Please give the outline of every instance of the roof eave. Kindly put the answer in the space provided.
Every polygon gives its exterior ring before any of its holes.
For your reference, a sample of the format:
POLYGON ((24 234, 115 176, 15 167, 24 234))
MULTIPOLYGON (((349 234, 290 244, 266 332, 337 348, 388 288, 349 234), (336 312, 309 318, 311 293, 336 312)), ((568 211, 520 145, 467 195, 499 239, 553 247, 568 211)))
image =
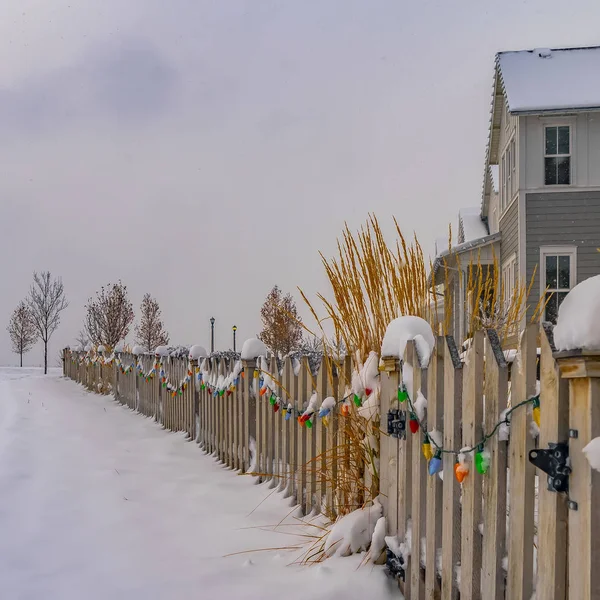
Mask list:
POLYGON ((545 109, 535 109, 511 110, 509 114, 516 116, 533 116, 556 115, 560 115, 590 112, 600 112, 600 106, 590 106, 588 107, 565 107, 545 109))

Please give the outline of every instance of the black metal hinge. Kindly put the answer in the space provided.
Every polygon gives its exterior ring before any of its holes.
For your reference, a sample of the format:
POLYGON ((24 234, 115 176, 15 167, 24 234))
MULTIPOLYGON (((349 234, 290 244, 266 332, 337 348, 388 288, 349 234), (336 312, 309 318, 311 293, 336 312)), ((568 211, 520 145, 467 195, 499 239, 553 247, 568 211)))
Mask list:
POLYGON ((549 449, 534 449, 529 452, 529 461, 535 466, 544 472, 548 475, 548 490, 556 492, 561 492, 568 493, 569 489, 569 477, 571 470, 569 463, 569 448, 567 443, 548 443, 549 449))
POLYGON ((403 558, 396 555, 388 548, 386 550, 386 570, 389 575, 395 579, 400 579, 405 582, 405 576, 404 563, 403 558))
POLYGON ((387 433, 392 437, 398 439, 406 439, 406 412, 398 409, 391 409, 388 413, 388 424, 387 433))

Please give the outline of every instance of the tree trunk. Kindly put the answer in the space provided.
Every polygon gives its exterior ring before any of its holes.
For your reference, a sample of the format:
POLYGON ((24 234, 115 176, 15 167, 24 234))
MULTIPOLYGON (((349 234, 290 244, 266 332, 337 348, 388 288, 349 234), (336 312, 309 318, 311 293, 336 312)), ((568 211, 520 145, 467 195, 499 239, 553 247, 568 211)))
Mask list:
POLYGON ((44 342, 44 374, 47 374, 48 368, 48 362, 47 358, 48 352, 48 344, 47 340, 45 341, 44 342))
POLYGON ((22 369, 23 365, 23 352, 21 349, 20 356, 20 366, 22 369))

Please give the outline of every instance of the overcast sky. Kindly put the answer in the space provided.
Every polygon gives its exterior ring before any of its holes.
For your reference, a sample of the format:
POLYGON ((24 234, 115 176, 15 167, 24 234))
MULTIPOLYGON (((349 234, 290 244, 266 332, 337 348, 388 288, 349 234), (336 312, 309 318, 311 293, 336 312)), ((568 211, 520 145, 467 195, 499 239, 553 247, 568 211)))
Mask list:
MULTIPOLYGON (((137 308, 145 291, 158 297, 172 342, 209 344, 209 317, 215 316, 217 348, 229 347, 234 322, 241 341, 260 331, 260 303, 274 283, 291 292, 299 285, 310 294, 328 290, 317 250, 331 256, 345 220, 356 229, 372 210, 386 224, 394 214, 407 234, 414 229, 428 251, 461 207, 480 204, 495 51, 499 50, 600 43, 598 0, 494 2, 483 0, 360 0, 3 0, 0 4, 0 246, 1 266, 0 321, 7 324, 12 310, 28 290, 33 270, 48 270, 63 278, 70 305, 51 344, 51 365, 82 326, 85 300, 104 284, 123 279, 137 308)), ((7 333, 0 336, 0 364, 14 364, 7 333)), ((27 356, 26 364, 40 364, 42 356, 38 347, 27 356)))

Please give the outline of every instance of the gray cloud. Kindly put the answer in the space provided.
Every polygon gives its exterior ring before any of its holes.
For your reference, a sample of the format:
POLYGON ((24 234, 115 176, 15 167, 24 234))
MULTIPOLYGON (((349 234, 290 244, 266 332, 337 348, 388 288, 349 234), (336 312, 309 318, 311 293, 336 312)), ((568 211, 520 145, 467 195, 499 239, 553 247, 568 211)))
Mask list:
POLYGON ((163 115, 170 109, 179 79, 177 72, 153 44, 137 39, 125 39, 107 46, 96 46, 88 50, 74 65, 52 71, 27 81, 15 89, 0 88, 0 128, 4 131, 37 133, 96 118, 117 121, 119 125, 134 124, 157 118, 163 115))

